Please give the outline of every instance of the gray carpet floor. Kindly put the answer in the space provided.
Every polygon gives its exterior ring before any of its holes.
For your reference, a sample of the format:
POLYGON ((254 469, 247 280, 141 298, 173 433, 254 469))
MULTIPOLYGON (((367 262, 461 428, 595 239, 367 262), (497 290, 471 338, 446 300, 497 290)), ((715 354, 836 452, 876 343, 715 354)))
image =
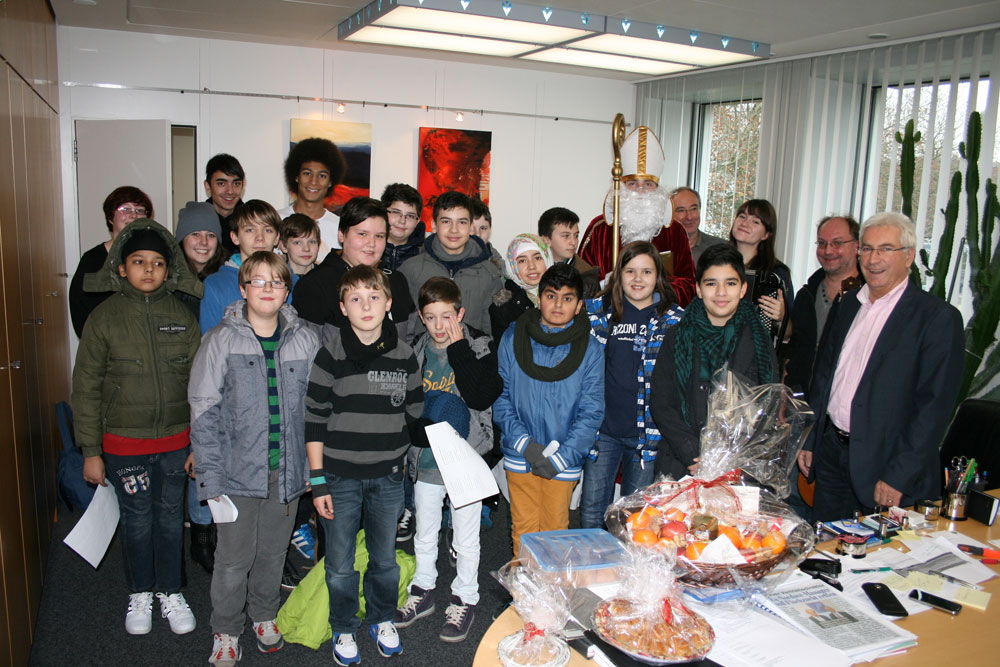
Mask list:
MULTIPOLYGON (((143 636, 128 636, 123 627, 128 598, 123 578, 121 548, 117 538, 96 570, 62 542, 81 514, 60 505, 59 520, 54 528, 30 664, 42 667, 58 665, 152 667, 183 665, 206 665, 213 644, 209 621, 211 608, 209 596, 210 576, 189 558, 185 531, 187 586, 183 591, 198 621, 198 628, 185 636, 173 635, 154 601, 152 632, 143 636)), ((410 666, 445 665, 452 667, 471 665, 478 643, 492 622, 493 613, 503 604, 506 591, 488 574, 510 560, 508 505, 502 499, 495 514, 493 527, 481 532, 480 599, 471 633, 463 643, 449 644, 439 640, 450 583, 455 574, 442 539, 439 561, 438 608, 434 614, 401 631, 404 653, 389 660, 381 657, 365 631, 358 636, 362 665, 410 666)), ((258 652, 248 623, 241 642, 243 655, 240 666, 332 666, 329 642, 316 651, 301 645, 287 644, 281 651, 267 655, 258 652)), ((412 540, 400 546, 412 552, 412 540)))

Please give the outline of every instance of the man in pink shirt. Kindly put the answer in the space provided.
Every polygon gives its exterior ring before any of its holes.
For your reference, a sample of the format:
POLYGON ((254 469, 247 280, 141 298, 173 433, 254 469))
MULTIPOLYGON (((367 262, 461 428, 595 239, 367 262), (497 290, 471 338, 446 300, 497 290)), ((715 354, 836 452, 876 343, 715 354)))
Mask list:
POLYGON ((870 218, 861 226, 860 265, 867 285, 845 296, 830 330, 830 342, 817 361, 810 403, 817 415, 817 424, 798 460, 804 475, 816 478, 813 520, 830 520, 850 517, 855 510, 868 511, 876 505, 906 505, 920 499, 940 497, 941 485, 938 449, 953 409, 961 378, 964 356, 962 317, 954 307, 922 290, 909 281, 909 268, 914 260, 916 242, 914 224, 904 215, 884 212, 870 218))

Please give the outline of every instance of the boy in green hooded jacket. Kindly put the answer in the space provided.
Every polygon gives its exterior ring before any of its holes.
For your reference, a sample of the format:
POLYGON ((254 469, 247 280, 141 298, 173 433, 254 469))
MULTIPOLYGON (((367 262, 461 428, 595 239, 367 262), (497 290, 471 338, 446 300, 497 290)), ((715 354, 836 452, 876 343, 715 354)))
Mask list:
POLYGON ((201 297, 201 284, 191 273, 173 235, 155 221, 139 218, 117 235, 102 270, 84 277, 84 290, 116 292, 93 311, 83 330, 73 374, 73 397, 76 439, 85 457, 83 479, 104 486, 110 481, 118 498, 126 583, 131 594, 124 627, 131 634, 147 634, 151 629, 154 591, 172 631, 180 635, 194 630, 196 621, 180 591, 181 581, 185 469, 189 451, 190 412, 187 402, 187 386, 191 363, 200 342, 200 327, 189 309, 172 292, 182 291, 201 297))

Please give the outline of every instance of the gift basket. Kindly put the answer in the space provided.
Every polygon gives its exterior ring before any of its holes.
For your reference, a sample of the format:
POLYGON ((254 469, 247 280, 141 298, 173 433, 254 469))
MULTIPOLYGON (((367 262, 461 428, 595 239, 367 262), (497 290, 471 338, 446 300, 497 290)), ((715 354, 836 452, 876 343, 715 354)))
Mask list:
POLYGON ((813 414, 806 403, 794 398, 786 386, 779 384, 752 386, 725 368, 714 374, 706 424, 701 435, 701 450, 696 476, 677 481, 664 479, 611 505, 604 516, 609 529, 623 541, 677 557, 678 579, 683 584, 699 586, 730 586, 745 580, 756 580, 778 569, 788 572, 812 547, 816 539, 811 527, 780 499, 790 493, 790 475, 813 422, 813 414))
POLYGON ((687 662, 702 658, 709 653, 714 642, 714 631, 706 620, 685 606, 681 601, 673 573, 673 559, 660 557, 648 550, 630 547, 627 561, 620 569, 619 597, 603 601, 596 608, 592 620, 594 632, 603 640, 634 659, 651 665, 663 665, 687 662))
POLYGON ((501 640, 498 645, 498 653, 503 667, 559 667, 568 663, 570 656, 569 647, 560 635, 570 617, 569 604, 566 594, 557 577, 539 572, 516 561, 512 561, 493 574, 510 593, 513 599, 513 606, 524 622, 523 628, 501 640))

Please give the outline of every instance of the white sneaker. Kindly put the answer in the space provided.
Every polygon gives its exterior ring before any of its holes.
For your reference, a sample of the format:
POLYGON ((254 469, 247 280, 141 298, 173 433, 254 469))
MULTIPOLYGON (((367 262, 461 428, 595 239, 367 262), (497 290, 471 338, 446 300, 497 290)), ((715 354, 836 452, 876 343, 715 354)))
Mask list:
POLYGON ((376 645, 379 652, 383 657, 389 657, 402 653, 401 641, 398 633, 392 621, 386 621, 373 626, 369 626, 369 634, 376 641, 376 645))
POLYGON ((253 629, 256 637, 258 650, 264 653, 269 653, 274 652, 282 648, 284 643, 282 634, 277 628, 275 620, 266 621, 253 623, 253 629))
POLYGON ((140 635, 150 633, 152 625, 152 616, 151 612, 153 596, 153 592, 143 592, 130 594, 129 603, 125 621, 125 628, 128 633, 134 635, 140 635))
POLYGON ((159 601, 162 616, 168 620, 171 630, 175 634, 185 634, 194 630, 196 626, 195 618, 182 593, 171 594, 157 593, 156 596, 159 601))
POLYGON ((234 667, 239 661, 241 657, 241 652, 238 641, 239 637, 232 635, 215 633, 214 636, 212 654, 208 662, 218 667, 234 667))
POLYGON ((354 634, 348 633, 334 635, 333 658, 335 663, 342 667, 359 663, 360 658, 354 634))

